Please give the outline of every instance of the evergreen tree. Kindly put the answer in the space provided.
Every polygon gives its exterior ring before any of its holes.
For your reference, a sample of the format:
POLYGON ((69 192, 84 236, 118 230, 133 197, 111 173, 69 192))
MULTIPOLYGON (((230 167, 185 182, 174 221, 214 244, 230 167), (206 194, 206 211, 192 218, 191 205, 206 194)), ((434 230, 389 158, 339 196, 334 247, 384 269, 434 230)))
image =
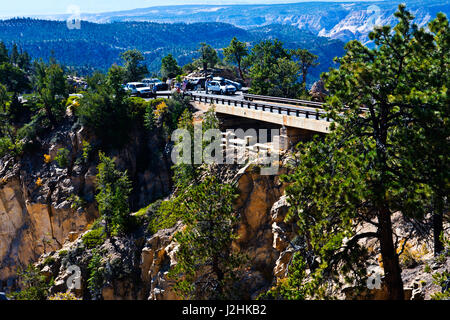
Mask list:
POLYGON ((432 193, 429 197, 430 201, 426 205, 426 209, 432 213, 432 217, 434 244, 434 254, 438 255, 444 248, 440 239, 443 232, 443 223, 444 213, 448 211, 448 202, 450 171, 448 156, 450 152, 450 128, 448 124, 450 99, 446 91, 450 84, 450 57, 448 53, 450 49, 450 36, 448 19, 442 14, 438 14, 437 18, 429 23, 430 33, 426 33, 422 30, 418 30, 413 41, 415 45, 415 51, 408 64, 405 65, 406 72, 410 72, 411 82, 415 84, 414 88, 408 95, 391 97, 391 100, 403 105, 415 105, 420 106, 407 111, 402 110, 412 121, 405 121, 400 128, 401 132, 398 136, 398 145, 413 146, 405 149, 405 153, 401 160, 403 166, 408 168, 406 180, 411 179, 425 183, 431 187, 432 193))
MULTIPOLYGON (((287 180, 293 183, 286 189, 291 205, 291 216, 296 215, 299 220, 300 233, 305 239, 303 258, 311 272, 312 281, 305 281, 305 289, 309 294, 322 293, 328 281, 335 281, 340 271, 344 273, 345 278, 363 285, 364 273, 364 251, 357 242, 365 238, 376 238, 379 243, 389 299, 404 299, 404 293, 399 262, 400 242, 394 238, 391 215, 399 210, 405 216, 423 220, 433 188, 432 183, 422 178, 425 172, 433 172, 432 168, 424 169, 425 161, 416 161, 417 146, 426 145, 424 130, 428 126, 437 124, 448 111, 448 101, 445 94, 440 96, 436 93, 431 99, 438 98, 431 104, 428 97, 422 94, 423 83, 416 80, 429 68, 434 69, 440 64, 440 60, 426 58, 425 53, 437 43, 431 34, 411 24, 412 16, 401 4, 395 15, 400 21, 393 29, 387 26, 375 29, 369 36, 378 47, 369 49, 357 41, 351 41, 346 46, 347 53, 339 62, 341 67, 325 75, 326 84, 332 95, 327 108, 329 115, 334 121, 332 133, 326 137, 324 142, 315 141, 302 147, 298 169, 287 180), (354 233, 364 223, 374 225, 376 232, 354 233), (436 117, 421 117, 433 113, 436 117), (406 141, 406 131, 412 140, 406 141), (422 142, 416 146, 411 141, 422 142)), ((443 123, 433 145, 446 145, 439 153, 448 148, 448 130, 443 123)), ((442 85, 430 82, 428 89, 434 92, 442 91, 442 85)), ((431 151, 424 146, 424 151, 431 151)))
POLYGON ((224 48, 223 52, 225 57, 225 60, 229 62, 234 63, 238 66, 239 73, 242 80, 244 80, 244 76, 242 70, 242 61, 248 54, 247 45, 243 42, 238 41, 236 37, 233 37, 228 47, 224 48))
POLYGON ((19 53, 18 48, 16 43, 14 43, 12 47, 10 57, 10 61, 13 65, 17 65, 18 63, 19 57, 19 53))
POLYGON ((201 43, 199 51, 200 55, 199 62, 201 65, 205 74, 206 75, 208 68, 214 68, 214 67, 219 61, 216 50, 209 45, 205 43, 201 43))
POLYGON ((92 85, 80 101, 80 106, 76 109, 76 113, 82 123, 87 126, 93 129, 100 139, 101 138, 106 145, 117 146, 121 146, 128 140, 129 132, 131 128, 131 116, 128 103, 126 102, 127 95, 121 86, 125 72, 123 68, 114 64, 110 69, 106 77, 96 73, 89 81, 92 85))
POLYGON ((249 75, 252 80, 250 91, 255 94, 270 95, 293 98, 297 98, 300 93, 300 85, 297 80, 299 76, 300 70, 299 65, 292 60, 289 52, 285 49, 280 41, 276 40, 268 40, 258 43, 253 47, 247 63, 251 64, 249 71, 249 75))
POLYGON ((238 218, 233 207, 233 201, 237 196, 233 187, 229 185, 220 183, 214 176, 206 178, 203 182, 190 188, 182 198, 178 207, 186 227, 182 232, 178 232, 175 237, 180 246, 177 252, 177 264, 170 272, 171 277, 177 278, 176 290, 185 298, 208 299, 224 299, 234 297, 233 286, 238 272, 244 261, 242 255, 232 251, 231 243, 237 238, 235 228, 238 218))
POLYGON ((173 78, 178 75, 181 74, 182 71, 174 57, 173 58, 172 54, 169 54, 163 58, 161 62, 162 63, 161 70, 161 75, 164 77, 169 78, 173 78))
POLYGON ((121 53, 121 57, 124 62, 125 72, 125 82, 132 82, 141 81, 149 72, 146 65, 141 64, 145 59, 141 52, 135 49, 121 53))
POLYGON ((100 162, 98 166, 97 183, 98 194, 96 195, 96 199, 100 213, 105 220, 105 230, 108 237, 118 234, 120 232, 126 232, 130 230, 132 226, 131 216, 129 214, 129 205, 128 200, 132 189, 131 184, 126 172, 121 172, 116 169, 114 160, 108 157, 103 153, 99 151, 99 158, 100 162))
POLYGON ((297 60, 300 67, 301 72, 302 76, 302 86, 306 91, 306 80, 309 69, 312 67, 319 65, 319 63, 315 61, 319 58, 315 55, 311 53, 306 49, 297 49, 295 50, 291 50, 291 54, 295 61, 296 60, 297 60))
POLYGON ((6 47, 5 43, 2 41, 0 41, 0 64, 2 64, 6 62, 9 62, 9 58, 8 49, 6 47))
POLYGON ((36 74, 37 78, 36 82, 40 103, 42 107, 45 111, 48 119, 53 126, 57 125, 60 118, 64 116, 65 110, 65 105, 64 101, 68 96, 68 86, 66 78, 60 65, 56 64, 46 65, 42 63, 42 62, 34 67, 38 70, 36 74))

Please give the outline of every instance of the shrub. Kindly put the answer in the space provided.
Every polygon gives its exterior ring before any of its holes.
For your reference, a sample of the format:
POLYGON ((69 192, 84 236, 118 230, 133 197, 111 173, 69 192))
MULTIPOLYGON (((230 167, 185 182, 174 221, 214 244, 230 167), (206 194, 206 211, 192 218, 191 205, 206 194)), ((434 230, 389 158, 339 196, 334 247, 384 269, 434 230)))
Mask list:
POLYGON ((106 234, 103 227, 102 227, 91 230, 82 237, 82 241, 85 247, 89 249, 92 249, 99 246, 103 244, 106 238, 106 234))
POLYGON ((100 290, 103 284, 103 278, 104 280, 101 258, 102 258, 98 252, 94 251, 88 266, 89 276, 88 281, 87 279, 88 284, 88 288, 93 298, 98 298, 101 294, 100 290))
POLYGON ((409 243, 404 243, 405 240, 401 240, 399 246, 399 250, 404 246, 403 252, 399 255, 400 264, 406 268, 410 268, 415 266, 421 261, 423 256, 428 253, 428 251, 425 245, 418 249, 417 250, 413 248, 413 246, 409 243))
POLYGON ((154 213, 149 219, 149 224, 147 229, 150 233, 154 234, 159 230, 173 227, 181 218, 182 216, 179 210, 176 210, 180 205, 181 198, 177 197, 172 199, 163 201, 156 205, 159 205, 157 209, 154 213))
POLYGON ((44 162, 48 164, 49 163, 52 161, 51 155, 47 154, 44 154, 44 162))
POLYGON ((47 256, 44 260, 44 265, 50 265, 54 263, 56 262, 54 261, 56 261, 54 257, 50 256, 48 258, 47 256))
POLYGON ((58 148, 57 154, 54 160, 57 162, 59 167, 63 168, 67 167, 69 163, 69 159, 68 158, 70 153, 68 149, 64 148, 60 148, 59 150, 58 148))
POLYGON ((157 119, 158 119, 166 113, 167 113, 168 109, 168 108, 167 104, 163 101, 157 105, 155 111, 154 109, 154 114, 157 119))
POLYGON ((37 187, 41 187, 43 183, 42 179, 39 177, 38 177, 35 183, 37 187))
POLYGON ((69 292, 64 292, 66 293, 57 293, 49 297, 48 300, 81 300, 81 298, 77 298, 73 293, 69 292))
POLYGON ((79 208, 83 208, 86 204, 84 200, 80 197, 77 195, 73 194, 67 199, 70 203, 71 201, 71 208, 75 210, 78 210, 79 208))
POLYGON ((88 161, 93 148, 92 148, 91 144, 87 141, 83 140, 82 143, 82 149, 83 153, 82 154, 82 158, 86 161, 88 161))
POLYGON ((52 284, 53 284, 53 280, 47 281, 46 277, 42 274, 38 268, 31 264, 24 270, 19 269, 18 272, 19 283, 22 290, 11 294, 11 298, 18 300, 46 300, 48 295, 48 291, 52 284))
POLYGON ((18 140, 14 141, 10 140, 12 139, 8 137, 1 137, 0 140, 0 157, 1 157, 8 154, 16 156, 20 156, 23 152, 23 148, 24 146, 22 142, 18 140))
POLYGON ((67 250, 60 250, 58 253, 60 257, 64 257, 67 256, 68 252, 67 250))

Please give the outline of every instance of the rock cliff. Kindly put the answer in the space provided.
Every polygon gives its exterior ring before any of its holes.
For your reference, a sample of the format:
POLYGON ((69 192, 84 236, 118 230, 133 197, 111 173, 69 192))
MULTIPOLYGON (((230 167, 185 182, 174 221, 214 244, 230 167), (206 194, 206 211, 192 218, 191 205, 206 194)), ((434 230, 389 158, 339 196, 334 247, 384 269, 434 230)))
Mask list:
MULTIPOLYGON (((86 229, 98 216, 95 200, 96 151, 100 150, 98 141, 94 135, 76 122, 73 117, 67 117, 61 125, 50 132, 44 138, 27 145, 30 150, 20 160, 7 155, 0 162, 0 289, 13 283, 17 270, 37 260, 40 255, 60 249, 66 241, 72 240, 86 229), (68 149, 67 165, 61 167, 54 161, 60 148, 68 149), (88 157, 83 157, 87 144, 92 148, 88 157)), ((131 208, 139 208, 168 193, 171 187, 170 176, 170 164, 162 151, 167 142, 156 136, 148 136, 134 131, 128 144, 120 149, 103 150, 116 159, 117 166, 122 170, 127 170, 133 182, 133 188, 139 191, 134 193, 131 202, 131 208)))

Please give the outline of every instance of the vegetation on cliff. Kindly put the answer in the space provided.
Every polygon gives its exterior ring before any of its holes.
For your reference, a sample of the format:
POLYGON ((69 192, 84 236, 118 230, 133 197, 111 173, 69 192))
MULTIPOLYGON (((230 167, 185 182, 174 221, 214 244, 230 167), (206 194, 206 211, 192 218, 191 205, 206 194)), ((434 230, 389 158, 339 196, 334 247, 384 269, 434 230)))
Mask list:
POLYGON ((367 275, 364 269, 366 252, 358 242, 365 238, 375 238, 380 244, 381 258, 389 299, 405 299, 399 257, 403 253, 408 237, 400 241, 393 228, 391 217, 398 210, 408 219, 420 225, 426 223, 426 214, 431 213, 434 231, 435 255, 443 251, 441 241, 443 217, 448 210, 449 178, 449 128, 448 124, 449 50, 449 23, 442 13, 429 24, 429 31, 411 24, 412 15, 401 5, 396 15, 399 22, 393 30, 388 26, 377 28, 369 36, 378 46, 371 50, 354 40, 346 45, 347 54, 340 61, 340 68, 325 75, 326 84, 331 93, 327 108, 329 116, 338 124, 325 139, 299 145, 299 161, 294 173, 285 178, 291 184, 286 190, 291 207, 290 217, 298 217, 299 234, 305 241, 306 247, 296 253, 295 263, 291 266, 289 280, 281 291, 285 298, 333 296, 335 288, 341 288, 346 282, 364 287, 367 275), (372 225, 372 231, 356 233, 364 225, 372 225))

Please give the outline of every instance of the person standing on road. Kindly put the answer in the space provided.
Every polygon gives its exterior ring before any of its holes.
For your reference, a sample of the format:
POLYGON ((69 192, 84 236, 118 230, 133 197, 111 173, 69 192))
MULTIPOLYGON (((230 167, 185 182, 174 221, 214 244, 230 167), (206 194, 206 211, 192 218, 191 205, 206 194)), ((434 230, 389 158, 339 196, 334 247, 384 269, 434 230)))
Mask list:
POLYGON ((205 82, 205 86, 206 94, 208 94, 208 90, 209 84, 210 82, 208 77, 205 82))

